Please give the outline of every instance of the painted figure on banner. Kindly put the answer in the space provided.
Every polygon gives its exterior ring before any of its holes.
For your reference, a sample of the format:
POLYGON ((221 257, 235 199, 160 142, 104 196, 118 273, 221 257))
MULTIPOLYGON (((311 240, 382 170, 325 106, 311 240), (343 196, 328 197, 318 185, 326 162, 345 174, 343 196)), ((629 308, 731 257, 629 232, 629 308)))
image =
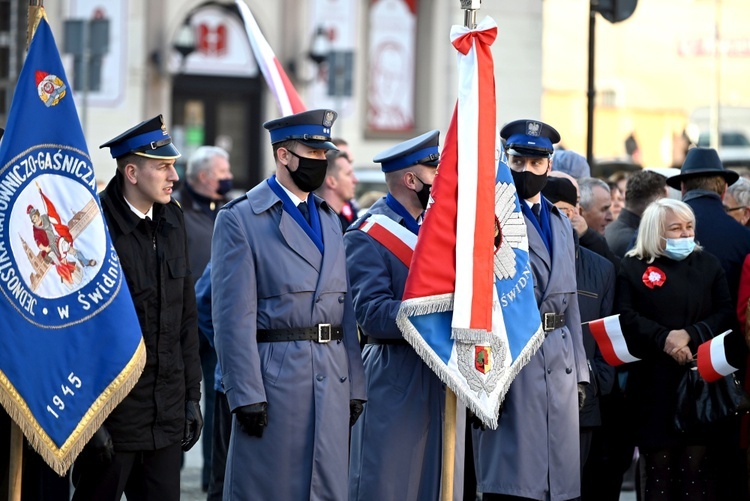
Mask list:
MULTIPOLYGON (((63 223, 52 201, 39 188, 39 192, 46 207, 47 213, 43 214, 33 205, 28 205, 26 212, 29 216, 33 227, 34 240, 40 251, 37 256, 29 257, 37 277, 43 277, 50 267, 44 266, 37 266, 40 262, 39 258, 48 264, 53 264, 62 282, 70 286, 81 282, 82 276, 82 270, 84 266, 92 267, 98 264, 96 260, 87 258, 84 253, 74 247, 74 241, 98 213, 93 197, 80 212, 75 213, 67 225, 63 223)), ((38 282, 32 284, 32 290, 36 290, 38 282)))

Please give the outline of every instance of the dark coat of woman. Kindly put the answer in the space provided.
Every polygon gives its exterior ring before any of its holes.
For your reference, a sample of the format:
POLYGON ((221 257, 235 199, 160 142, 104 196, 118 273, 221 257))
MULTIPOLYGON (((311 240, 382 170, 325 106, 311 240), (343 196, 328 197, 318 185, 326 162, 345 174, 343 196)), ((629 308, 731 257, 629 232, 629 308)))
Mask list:
POLYGON ((690 350, 695 355, 701 340, 695 324, 702 321, 710 327, 713 337, 730 327, 734 310, 724 272, 718 260, 706 251, 695 251, 682 261, 676 261, 666 257, 657 257, 651 264, 632 256, 622 259, 617 282, 617 294, 622 328, 632 354, 642 360, 631 365, 627 391, 634 401, 634 407, 637 445, 642 447, 665 448, 683 445, 700 445, 706 443, 706 436, 678 434, 672 425, 676 406, 678 382, 690 365, 680 365, 664 351, 665 342, 671 330, 684 329, 690 334, 690 350))

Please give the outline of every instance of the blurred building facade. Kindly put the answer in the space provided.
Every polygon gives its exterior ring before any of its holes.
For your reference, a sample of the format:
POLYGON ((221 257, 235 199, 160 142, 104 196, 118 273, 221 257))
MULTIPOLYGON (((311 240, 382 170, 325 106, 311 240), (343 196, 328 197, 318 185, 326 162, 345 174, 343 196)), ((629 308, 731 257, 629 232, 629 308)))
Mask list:
MULTIPOLYGON (((233 0, 45 0, 45 10, 62 53, 66 19, 108 19, 109 45, 101 66, 101 87, 84 97, 77 82, 72 84, 98 178, 109 179, 115 163, 97 146, 147 117, 162 113, 179 148, 186 154, 201 144, 217 144, 229 150, 236 186, 247 189, 269 174, 274 162, 263 122, 279 115, 277 105, 258 69, 233 0)), ((332 132, 350 142, 357 166, 368 166, 374 154, 401 140, 434 128, 446 132, 456 99, 456 55, 449 38, 451 26, 464 23, 459 0, 245 0, 265 36, 308 108, 331 107, 341 114, 332 132), (320 54, 332 54, 321 63, 320 54)), ((625 139, 631 134, 637 139, 644 165, 667 166, 691 109, 710 104, 717 94, 722 105, 750 106, 750 97, 743 84, 749 75, 750 44, 741 29, 743 19, 750 19, 750 5, 744 0, 642 0, 631 19, 612 25, 599 16, 596 27, 596 102, 594 154, 598 158, 625 156, 625 139), (717 58, 708 45, 718 25, 724 45, 717 58)), ((588 22, 588 3, 575 0, 485 1, 477 19, 491 16, 498 24, 498 37, 493 47, 498 98, 498 124, 522 117, 542 118, 560 130, 564 146, 585 153, 588 22)), ((14 85, 23 60, 28 0, 0 0, 0 128, 5 122, 14 85)), ((69 78, 74 72, 73 55, 63 54, 69 78)))

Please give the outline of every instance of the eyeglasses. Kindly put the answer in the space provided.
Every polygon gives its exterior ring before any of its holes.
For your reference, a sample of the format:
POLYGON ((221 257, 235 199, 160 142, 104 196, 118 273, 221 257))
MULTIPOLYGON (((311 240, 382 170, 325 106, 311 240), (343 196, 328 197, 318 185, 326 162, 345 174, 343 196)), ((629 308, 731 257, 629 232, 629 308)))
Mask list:
POLYGON ((732 212, 738 210, 747 208, 747 206, 742 206, 732 207, 724 206, 724 209, 726 213, 732 212))

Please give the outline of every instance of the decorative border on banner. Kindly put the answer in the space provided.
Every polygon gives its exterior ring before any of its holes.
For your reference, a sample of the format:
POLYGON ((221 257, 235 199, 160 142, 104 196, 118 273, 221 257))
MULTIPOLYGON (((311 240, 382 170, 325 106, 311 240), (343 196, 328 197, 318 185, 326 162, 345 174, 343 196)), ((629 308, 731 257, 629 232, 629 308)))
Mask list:
POLYGON ((109 414, 127 395, 138 381, 146 363, 146 349, 142 337, 133 356, 125 367, 105 390, 101 393, 88 410, 66 442, 59 449, 34 417, 25 401, 21 397, 2 371, 0 371, 0 403, 8 412, 12 420, 16 422, 31 445, 60 476, 64 476, 86 444, 103 423, 109 414))

